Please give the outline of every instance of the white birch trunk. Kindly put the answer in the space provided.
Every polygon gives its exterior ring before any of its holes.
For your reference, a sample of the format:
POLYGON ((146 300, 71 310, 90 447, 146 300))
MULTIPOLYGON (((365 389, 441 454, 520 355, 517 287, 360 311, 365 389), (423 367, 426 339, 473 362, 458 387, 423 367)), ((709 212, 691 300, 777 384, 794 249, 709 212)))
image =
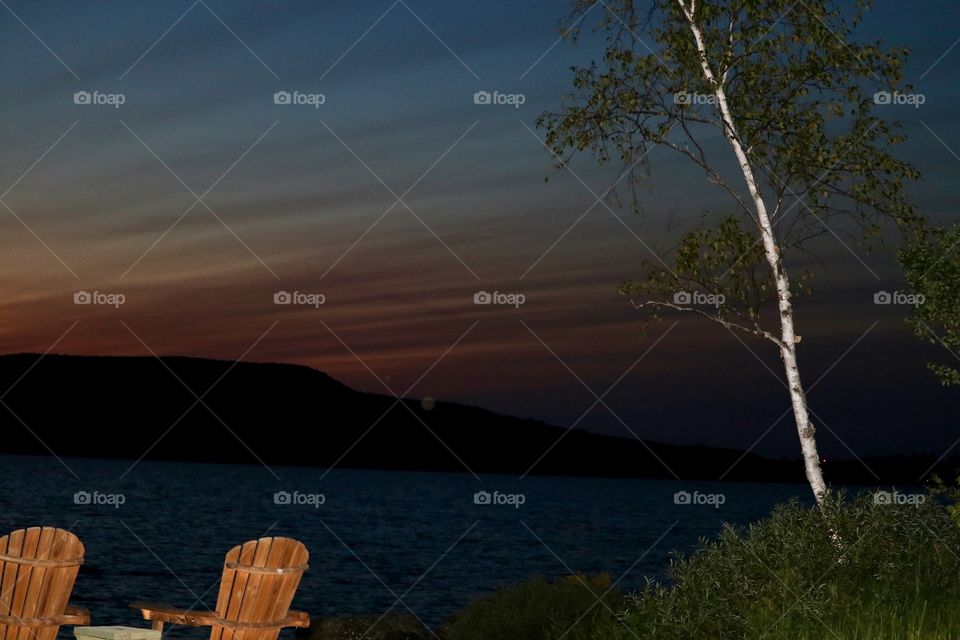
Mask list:
POLYGON ((715 75, 708 61, 702 31, 693 18, 697 0, 690 0, 689 8, 684 0, 677 0, 683 11, 695 40, 704 77, 713 88, 723 123, 725 136, 737 158, 753 203, 766 259, 771 269, 776 288, 781 330, 780 349, 805 466, 805 474, 819 505, 828 491, 822 473, 815 438, 815 429, 811 423, 797 362, 795 329, 789 279, 782 262, 780 253, 766 205, 745 151, 739 139, 722 82, 715 75))

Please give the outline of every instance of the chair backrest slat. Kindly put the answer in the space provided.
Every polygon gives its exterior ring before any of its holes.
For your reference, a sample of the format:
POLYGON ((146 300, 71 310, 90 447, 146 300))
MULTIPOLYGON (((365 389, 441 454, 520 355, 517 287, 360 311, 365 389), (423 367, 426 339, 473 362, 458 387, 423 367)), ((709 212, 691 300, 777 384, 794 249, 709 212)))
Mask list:
POLYGON ((38 620, 55 619, 64 614, 84 553, 83 545, 75 535, 67 531, 51 527, 34 527, 15 531, 0 538, 0 615, 14 618, 23 624, 10 623, 0 624, 0 640, 55 640, 59 627, 55 624, 41 624, 38 620))
MULTIPOLYGON (((250 574, 227 567, 225 562, 225 567, 222 575, 216 610, 218 614, 226 619, 235 619, 239 612, 248 579, 250 574)), ((251 541, 230 550, 226 557, 226 562, 233 564, 247 565, 252 563, 258 541, 251 541)), ((211 640, 232 640, 233 630, 216 626, 212 629, 211 640)))
POLYGON ((288 612, 303 572, 298 569, 306 566, 306 557, 300 557, 300 549, 295 545, 287 544, 284 556, 281 560, 283 566, 294 568, 295 579, 288 579, 278 580, 274 594, 270 601, 271 607, 266 616, 271 619, 283 618, 288 612))
POLYGON ((240 628, 231 628, 218 625, 212 629, 211 640, 276 640, 280 630, 280 622, 286 617, 308 560, 308 552, 303 544, 290 538, 270 537, 248 542, 233 548, 226 556, 216 608, 216 613, 226 621, 238 623, 240 628), (263 625, 271 623, 278 624, 264 628, 242 628, 242 624, 263 625))
MULTIPOLYGON (((21 565, 11 562, 3 562, 2 581, 0 585, 0 615, 12 616, 15 590, 21 565)), ((21 555, 25 530, 18 530, 0 539, 0 548, 5 554, 16 557, 21 555)), ((0 625, 0 640, 6 640, 6 633, 12 629, 5 625, 0 625)))
MULTIPOLYGON (((37 565, 31 565, 29 569, 29 578, 24 578, 25 584, 19 588, 24 593, 23 602, 18 615, 25 619, 35 618, 41 600, 46 598, 42 588, 47 568, 37 565)), ((48 556, 52 542, 52 529, 46 528, 38 530, 34 528, 28 530, 25 550, 32 550, 30 557, 37 559, 44 559, 48 556)), ((28 627, 23 627, 18 630, 17 640, 30 640, 33 630, 28 627)))
MULTIPOLYGON (((11 607, 11 615, 23 618, 27 592, 33 577, 33 567, 29 565, 21 565, 14 588, 13 601, 11 607)), ((24 557, 35 558, 40 535, 40 529, 35 526, 26 530, 22 545, 21 553, 24 557)), ((20 640, 19 633, 23 628, 18 626, 7 629, 7 640, 20 640)))

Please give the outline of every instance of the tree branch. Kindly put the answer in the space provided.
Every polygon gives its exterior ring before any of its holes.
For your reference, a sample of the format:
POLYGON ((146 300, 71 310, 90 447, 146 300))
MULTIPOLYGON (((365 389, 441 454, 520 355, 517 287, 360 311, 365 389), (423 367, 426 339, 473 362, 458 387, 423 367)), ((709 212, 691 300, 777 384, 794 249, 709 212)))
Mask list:
POLYGON ((751 327, 727 320, 718 314, 714 315, 697 308, 680 305, 670 302, 655 300, 649 300, 639 304, 632 303, 635 308, 639 309, 647 306, 672 309, 677 311, 690 312, 701 316, 720 324, 729 329, 734 329, 759 337, 764 338, 774 343, 779 347, 783 347, 780 339, 758 326, 751 327))

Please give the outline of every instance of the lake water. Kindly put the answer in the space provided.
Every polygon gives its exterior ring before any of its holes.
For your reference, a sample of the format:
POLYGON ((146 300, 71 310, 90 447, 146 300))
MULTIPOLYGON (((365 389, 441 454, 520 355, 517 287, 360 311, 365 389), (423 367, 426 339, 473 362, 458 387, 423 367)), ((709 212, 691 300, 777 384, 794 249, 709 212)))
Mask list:
POLYGON ((143 462, 127 472, 133 462, 0 456, 0 531, 41 524, 71 528, 86 544, 86 556, 72 600, 91 609, 95 624, 143 624, 126 603, 140 598, 184 606, 214 605, 223 556, 234 545, 266 535, 286 535, 303 541, 311 551, 310 565, 295 599, 295 606, 316 617, 381 613, 396 603, 395 611, 411 611, 432 626, 478 596, 536 575, 559 577, 571 572, 609 572, 626 590, 643 585, 645 576, 661 577, 671 551, 690 551, 700 537, 714 537, 724 522, 745 524, 765 516, 775 504, 793 497, 810 502, 806 485, 682 482, 646 480, 484 476, 479 482, 470 475, 346 470, 282 467, 244 466, 143 462), (692 504, 675 504, 677 491, 689 492, 692 504))

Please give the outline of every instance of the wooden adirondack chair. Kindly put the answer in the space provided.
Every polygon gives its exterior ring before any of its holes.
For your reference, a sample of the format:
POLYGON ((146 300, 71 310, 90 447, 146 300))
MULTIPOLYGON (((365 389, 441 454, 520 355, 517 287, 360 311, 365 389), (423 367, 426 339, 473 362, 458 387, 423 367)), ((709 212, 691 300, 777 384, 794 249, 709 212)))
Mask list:
POLYGON ((0 640, 55 640, 61 625, 88 625, 90 621, 89 611, 67 604, 84 555, 84 546, 76 535, 66 530, 50 527, 34 527, 14 531, 0 538, 0 640))
POLYGON ((303 573, 307 569, 308 551, 301 542, 285 537, 266 537, 237 546, 227 552, 215 611, 184 610, 164 605, 145 602, 134 602, 130 606, 141 611, 144 619, 152 621, 153 629, 162 631, 164 623, 211 628, 210 640, 276 640, 282 627, 310 627, 310 618, 305 612, 288 610, 303 573))

